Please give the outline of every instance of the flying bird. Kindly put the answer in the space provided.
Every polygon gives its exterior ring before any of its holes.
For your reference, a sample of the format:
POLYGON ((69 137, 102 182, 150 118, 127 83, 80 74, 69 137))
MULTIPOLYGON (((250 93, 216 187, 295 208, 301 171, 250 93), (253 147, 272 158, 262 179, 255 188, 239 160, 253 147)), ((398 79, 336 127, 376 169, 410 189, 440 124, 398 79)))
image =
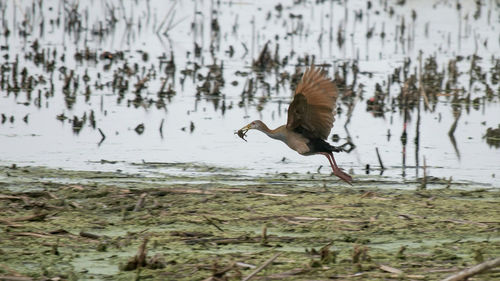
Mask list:
POLYGON ((287 123, 275 129, 269 129, 266 124, 259 120, 253 121, 241 129, 237 131, 238 136, 245 140, 246 133, 251 129, 255 129, 260 131, 272 138, 282 141, 292 149, 305 156, 320 154, 324 155, 328 160, 335 175, 351 185, 352 180, 351 176, 343 171, 337 166, 333 153, 343 151, 342 147, 336 147, 331 145, 325 141, 329 135, 332 128, 336 111, 336 102, 338 95, 338 91, 335 84, 327 77, 325 72, 313 65, 305 71, 296 89, 293 100, 289 106, 287 123))

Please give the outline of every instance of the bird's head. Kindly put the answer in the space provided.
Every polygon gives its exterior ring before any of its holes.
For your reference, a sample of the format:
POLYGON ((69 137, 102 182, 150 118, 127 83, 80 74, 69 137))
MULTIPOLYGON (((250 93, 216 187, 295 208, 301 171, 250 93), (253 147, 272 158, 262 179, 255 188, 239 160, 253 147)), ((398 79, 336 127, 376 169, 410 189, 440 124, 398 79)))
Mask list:
POLYGON ((243 128, 244 129, 248 130, 247 131, 251 129, 258 129, 256 130, 262 129, 266 126, 265 125, 262 121, 258 120, 255 120, 253 121, 243 128))
POLYGON ((236 132, 240 138, 241 138, 246 141, 245 137, 247 132, 252 129, 262 130, 265 128, 265 124, 261 121, 260 120, 257 120, 253 121, 236 132))

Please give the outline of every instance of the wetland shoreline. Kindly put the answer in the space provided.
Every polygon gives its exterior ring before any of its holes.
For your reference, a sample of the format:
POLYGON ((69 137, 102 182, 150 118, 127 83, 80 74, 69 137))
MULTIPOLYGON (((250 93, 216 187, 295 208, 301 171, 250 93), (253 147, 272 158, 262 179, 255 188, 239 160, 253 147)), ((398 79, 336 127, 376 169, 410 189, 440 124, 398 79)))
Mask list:
MULTIPOLYGON (((2 243, 0 259, 0 277, 11 276, 25 280, 88 280, 209 280, 240 280, 277 253, 282 254, 252 279, 257 280, 288 279, 286 280, 329 279, 386 280, 392 278, 438 280, 464 268, 495 258, 500 249, 499 231, 500 223, 500 191, 496 188, 473 187, 418 190, 403 189, 400 182, 387 186, 387 182, 366 181, 362 186, 348 187, 329 177, 309 178, 307 185, 293 184, 307 181, 305 176, 290 174, 291 181, 284 181, 282 175, 257 177, 239 184, 223 181, 226 176, 214 172, 210 182, 202 182, 195 176, 185 176, 182 185, 169 181, 168 176, 146 177, 116 172, 91 172, 32 167, 2 166, 0 170, 0 239, 2 243), (142 268, 137 264, 142 245, 142 268)), ((480 275, 479 280, 494 280, 500 277, 498 270, 480 275)))

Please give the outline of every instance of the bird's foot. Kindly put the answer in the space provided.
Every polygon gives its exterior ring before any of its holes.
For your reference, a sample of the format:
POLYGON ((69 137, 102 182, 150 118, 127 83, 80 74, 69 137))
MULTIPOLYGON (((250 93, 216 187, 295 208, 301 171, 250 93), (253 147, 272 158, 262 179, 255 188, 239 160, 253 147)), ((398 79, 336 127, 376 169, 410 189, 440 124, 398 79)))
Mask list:
POLYGON ((345 152, 350 153, 355 147, 355 146, 352 142, 348 141, 340 146, 332 146, 332 152, 345 152))
POLYGON ((347 183, 351 185, 352 185, 352 176, 351 176, 343 171, 339 169, 335 169, 333 172, 335 176, 339 177, 341 179, 347 183))

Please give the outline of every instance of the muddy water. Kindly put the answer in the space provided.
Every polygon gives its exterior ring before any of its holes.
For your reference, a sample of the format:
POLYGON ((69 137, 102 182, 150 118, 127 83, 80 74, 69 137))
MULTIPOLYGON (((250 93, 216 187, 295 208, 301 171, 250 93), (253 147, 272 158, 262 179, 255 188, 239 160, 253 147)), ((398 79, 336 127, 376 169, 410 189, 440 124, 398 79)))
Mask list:
MULTIPOLYGON (((96 0, 83 2, 45 1, 41 4, 29 1, 3 1, 0 7, 2 12, 1 60, 7 85, 21 84, 21 73, 14 79, 13 70, 17 58, 17 73, 26 67, 27 75, 38 81, 30 90, 12 91, 3 86, 0 97, 0 112, 6 119, 0 126, 1 164, 36 165, 91 170, 120 170, 148 174, 160 172, 186 173, 176 165, 133 165, 142 162, 189 163, 222 167, 237 167, 241 173, 251 175, 282 172, 313 173, 329 173, 326 160, 319 156, 305 158, 257 132, 250 132, 247 144, 232 133, 253 119, 263 119, 271 128, 286 122, 286 109, 291 97, 291 81, 281 78, 312 61, 326 65, 331 77, 340 72, 342 64, 357 64, 359 71, 353 90, 358 95, 351 99, 352 115, 348 117, 348 102, 339 102, 340 111, 332 133, 340 136, 339 144, 349 140, 357 146, 352 152, 339 154, 336 158, 342 167, 354 174, 380 175, 375 147, 379 149, 385 169, 383 175, 399 181, 412 181, 422 176, 424 156, 428 175, 462 182, 471 181, 497 186, 500 173, 500 150, 487 144, 483 137, 488 127, 496 128, 500 122, 499 85, 493 81, 493 67, 500 49, 499 8, 492 0, 478 6, 470 1, 459 6, 453 1, 421 1, 398 5, 391 1, 359 1, 314 3, 270 2, 158 1, 125 2, 96 0), (457 101, 452 99, 453 91, 441 93, 429 111, 421 99, 420 124, 416 108, 409 110, 406 120, 407 140, 405 146, 401 140, 406 117, 397 100, 404 83, 388 82, 388 77, 409 60, 408 73, 419 76, 419 55, 424 63, 432 57, 447 82, 452 74, 448 67, 450 60, 457 60, 458 79, 451 87, 459 92, 457 101), (250 68, 267 41, 273 57, 277 48, 280 65, 263 71, 250 68), (211 93, 200 92, 211 65, 222 66, 223 85, 211 93), (374 96, 377 82, 388 92, 384 100, 383 113, 376 117, 367 110, 367 100, 374 96), (484 82, 471 79, 472 54, 482 58, 477 63, 485 77, 484 82), (54 70, 49 70, 44 63, 34 63, 33 55, 45 51, 45 60, 54 62, 54 70), (118 76, 130 83, 121 95, 114 86, 118 76), (448 133, 454 122, 457 106, 462 110, 452 139, 448 133), (259 76, 265 77, 255 87, 252 94, 243 94, 259 76), (75 115, 79 122, 85 114, 87 120, 80 129, 75 129, 75 115), (492 98, 486 96, 486 85, 493 90, 492 98), (95 127, 88 121, 92 111, 95 118, 95 127), (112 54, 112 60, 105 56, 106 51, 112 54), (420 142, 415 144, 418 130, 420 142), (466 102, 478 98, 475 104, 466 102), (367 163, 373 168, 366 172, 367 163)), ((344 79, 353 84, 354 74, 348 71, 344 79)))

